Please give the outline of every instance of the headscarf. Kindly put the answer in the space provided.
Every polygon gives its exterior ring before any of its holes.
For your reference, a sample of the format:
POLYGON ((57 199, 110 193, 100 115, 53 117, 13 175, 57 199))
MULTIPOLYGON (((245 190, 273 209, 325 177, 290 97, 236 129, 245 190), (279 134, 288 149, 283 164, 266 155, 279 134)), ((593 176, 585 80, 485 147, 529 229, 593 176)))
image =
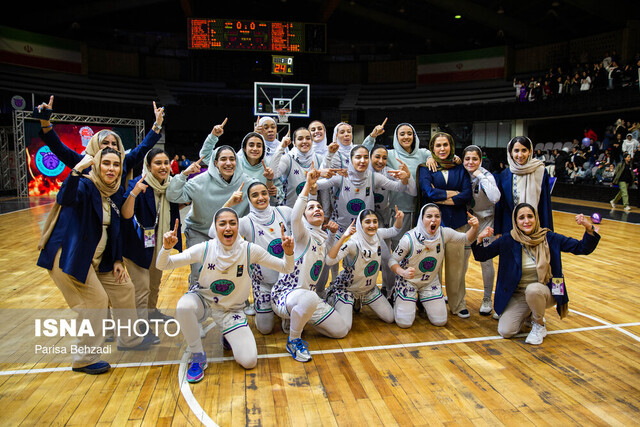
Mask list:
MULTIPOLYGON (((119 153, 121 163, 120 172, 112 184, 105 183, 101 176, 99 167, 101 160, 103 150, 99 150, 92 156, 87 154, 74 166, 73 170, 82 171, 92 164, 98 165, 97 174, 92 167, 88 175, 83 176, 91 180, 100 192, 102 197, 109 197, 119 190, 121 183, 122 170, 124 159, 124 152, 119 153)), ((42 250, 48 241, 54 229, 62 209, 62 206, 55 201, 45 221, 40 241, 37 246, 38 250, 42 250)))
POLYGON ((436 230, 434 234, 430 234, 425 227, 423 222, 423 218, 424 214, 428 208, 433 207, 437 208, 440 212, 440 207, 433 203, 426 203, 422 208, 419 215, 416 226, 413 230, 409 232, 413 233, 417 240, 421 242, 426 241, 435 241, 438 237, 438 232, 441 226, 441 224, 436 230))
POLYGON ((315 240, 319 245, 324 245, 328 237, 327 232, 322 229, 322 226, 315 226, 310 224, 307 219, 304 212, 302 216, 302 221, 303 225, 307 230, 311 238, 315 240))
POLYGON ((512 224, 513 228, 510 232, 513 239, 520 244, 535 257, 537 274, 539 282, 546 285, 552 277, 550 262, 550 255, 549 246, 546 237, 547 232, 551 230, 547 228, 541 228, 538 214, 535 208, 528 203, 520 203, 514 209, 512 216, 512 224), (527 235, 518 228, 516 218, 519 211, 527 206, 535 215, 535 224, 531 233, 527 235))
MULTIPOLYGON (((166 190, 171 179, 170 174, 169 173, 163 183, 160 183, 152 173, 148 165, 151 159, 148 158, 151 151, 145 155, 143 163, 142 176, 145 177, 144 181, 153 189, 155 197, 158 201, 157 209, 158 219, 158 235, 163 236, 165 232, 171 230, 171 219, 170 204, 166 197, 166 190)), ((156 155, 164 153, 162 152, 157 152, 156 155)))
MULTIPOLYGON (((297 162, 304 168, 309 168, 313 159, 315 152, 313 148, 313 141, 311 148, 305 153, 301 152, 296 145, 295 137, 296 131, 293 136, 294 136, 293 141, 294 147, 289 152, 293 159, 297 162)), ((301 129, 306 129, 305 127, 301 129)))
POLYGON ((351 150, 353 145, 353 127, 349 124, 345 122, 339 122, 334 128, 332 141, 338 142, 339 147, 338 152, 345 158, 349 159, 351 150), (338 131, 339 127, 344 125, 349 126, 352 130, 352 140, 350 145, 344 145, 338 141, 338 131))
MULTIPOLYGON (((275 209, 273 206, 269 205, 264 209, 261 210, 257 208, 249 201, 249 218, 261 224, 265 224, 269 222, 273 217, 275 213, 275 209)), ((247 198, 249 198, 249 192, 253 183, 247 190, 247 198)), ((266 186, 264 183, 260 183, 260 185, 266 186)))
POLYGON ((372 165, 373 165, 373 159, 372 157, 374 152, 380 149, 384 149, 387 153, 387 155, 389 154, 389 150, 383 145, 374 145, 370 150, 369 152, 370 156, 370 160, 368 169, 372 174, 376 172, 377 172, 386 176, 387 176, 387 171, 390 170, 388 163, 385 166, 382 170, 378 171, 376 171, 372 165))
MULTIPOLYGON (((516 139, 524 137, 514 137, 509 143, 507 147, 507 159, 510 171, 521 178, 518 181, 517 194, 519 195, 518 202, 528 203, 534 206, 538 205, 545 171, 544 162, 538 159, 533 158, 532 152, 527 162, 523 165, 518 164, 511 156, 511 151, 516 142, 520 142, 516 139)), ((532 147, 534 145, 529 141, 532 147)))
POLYGON ((361 256, 367 261, 377 255, 377 251, 380 244, 380 240, 377 232, 372 236, 368 235, 364 230, 361 223, 364 218, 363 214, 366 212, 369 214, 373 213, 375 217, 375 214, 372 210, 362 210, 358 215, 356 222, 356 232, 351 238, 356 244, 360 251, 361 256), (365 256, 366 253, 369 256, 365 256))
MULTIPOLYGON (((348 177, 352 184, 357 187, 362 186, 365 184, 372 173, 369 168, 362 172, 358 172, 355 168, 352 161, 349 161, 348 168, 348 177)), ((368 152, 362 145, 357 145, 350 149, 349 159, 351 157, 351 153, 358 149, 363 149, 368 152)))
POLYGON ((403 162, 409 165, 411 163, 411 159, 415 157, 419 151, 420 141, 415 129, 411 124, 407 123, 400 123, 396 128, 394 132, 393 139, 393 148, 394 148, 396 157, 400 158, 403 162), (403 126, 407 126, 411 128, 413 132, 413 142, 411 152, 407 152, 403 146, 400 143, 397 136, 399 128, 403 126))
MULTIPOLYGON (((245 240, 237 233, 236 238, 231 246, 227 246, 221 243, 217 236, 217 232, 214 232, 209 247, 209 253, 216 261, 216 268, 224 271, 236 263, 243 253, 245 240)), ((218 210, 214 216, 212 229, 213 227, 215 231, 215 217, 222 211, 231 211, 236 212, 230 208, 223 208, 218 210)))
POLYGON ((436 132, 432 137, 429 143, 429 149, 433 155, 433 159, 436 161, 438 170, 447 170, 457 166, 453 159, 454 159, 455 155, 455 143, 452 136, 446 133, 442 132, 436 132), (439 137, 443 137, 447 137, 450 144, 450 153, 446 159, 440 159, 436 154, 434 150, 435 140, 439 137))
MULTIPOLYGON (((119 151, 123 156, 126 154, 125 149, 120 136, 115 132, 109 129, 102 129, 94 134, 89 141, 86 148, 84 153, 92 157, 99 151, 101 150, 101 145, 105 138, 111 135, 115 137, 118 145, 117 151, 119 151)), ((126 179, 123 183, 126 189, 128 181, 133 178, 133 170, 127 171, 126 179)), ((83 170, 78 170, 81 172, 83 170)), ((124 166, 124 163, 121 165, 124 166)))
MULTIPOLYGON (((276 138, 272 141, 267 141, 265 137, 263 139, 265 143, 265 155, 268 153, 273 153, 277 150, 281 143, 282 142, 278 140, 276 132, 276 138)), ((277 125, 275 121, 272 117, 268 116, 264 116, 259 119, 259 126, 263 126, 268 121, 272 122, 277 125)))
MULTIPOLYGON (((486 169, 482 167, 483 152, 479 146, 475 145, 471 145, 467 146, 464 151, 465 154, 467 151, 471 151, 476 152, 479 156, 480 160, 480 164, 478 168, 478 169, 483 175, 486 174, 487 170, 486 169)), ((467 171, 469 174, 472 181, 472 185, 473 187, 475 181, 478 181, 479 178, 475 177, 471 172, 467 171)))
POLYGON ((256 132, 250 132, 245 135, 242 141, 241 146, 241 150, 237 155, 237 159, 236 163, 241 165, 244 172, 248 175, 258 180, 263 177, 264 169, 261 163, 265 156, 266 144, 264 137, 260 134, 256 132), (263 143, 263 147, 262 154, 259 159, 259 161, 255 165, 251 165, 246 155, 245 149, 248 141, 251 137, 258 137, 263 143))
POLYGON ((315 153, 319 155, 324 155, 326 154, 328 149, 327 146, 328 146, 327 141, 327 135, 326 137, 327 131, 326 126, 322 122, 318 120, 313 120, 309 125, 310 127, 311 123, 312 123, 316 122, 321 123, 324 129, 324 135, 323 139, 319 142, 315 142, 314 140, 312 146, 315 153))

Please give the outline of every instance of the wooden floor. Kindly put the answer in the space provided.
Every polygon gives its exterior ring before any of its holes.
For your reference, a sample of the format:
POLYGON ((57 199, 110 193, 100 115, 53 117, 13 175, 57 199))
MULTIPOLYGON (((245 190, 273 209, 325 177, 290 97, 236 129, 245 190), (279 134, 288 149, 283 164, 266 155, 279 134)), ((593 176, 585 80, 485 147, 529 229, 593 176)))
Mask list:
MULTIPOLYGON (((34 337, 13 326, 0 325, 1 352, 25 355, 14 364, 0 359, 0 425, 234 425, 324 425, 638 425, 640 421, 640 267, 640 225, 605 220, 599 227, 603 238, 597 250, 589 257, 563 256, 572 313, 561 322, 553 309, 546 313, 549 335, 541 346, 525 345, 523 335, 507 341, 496 336, 497 320, 477 315, 482 297, 479 265, 472 260, 467 278, 467 302, 472 314, 471 319, 450 318, 447 326, 435 328, 422 315, 408 331, 380 322, 367 307, 355 316, 353 330, 344 340, 327 339, 307 328, 304 336, 313 352, 313 360, 305 365, 294 361, 285 351, 286 336, 279 330, 267 337, 255 332, 260 358, 255 369, 245 371, 220 350, 218 330, 210 330, 204 344, 211 360, 203 382, 193 385, 183 382, 185 367, 182 345, 176 358, 158 363, 126 364, 107 358, 115 366, 108 374, 93 376, 70 372, 70 361, 47 363, 33 356, 34 337)), ((0 313, 16 313, 29 309, 61 309, 67 306, 46 272, 36 266, 36 244, 48 207, 42 206, 0 216, 0 272, 3 278, 0 290, 0 313)), ((159 305, 169 311, 186 288, 187 266, 165 274, 159 305)), ((569 213, 553 212, 557 232, 576 237, 583 234, 569 213)), ((163 342, 154 351, 169 345, 163 337, 163 342)))

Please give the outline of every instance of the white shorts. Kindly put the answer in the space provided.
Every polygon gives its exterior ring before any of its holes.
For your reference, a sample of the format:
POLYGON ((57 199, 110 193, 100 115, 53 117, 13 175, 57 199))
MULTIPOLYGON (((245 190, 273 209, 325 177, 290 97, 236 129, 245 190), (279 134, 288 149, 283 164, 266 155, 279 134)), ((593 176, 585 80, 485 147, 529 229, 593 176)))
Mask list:
MULTIPOLYGON (((286 301, 289 296, 295 292, 312 292, 314 291, 298 288, 289 292, 282 298, 272 300, 272 307, 275 314, 284 319, 290 319, 290 314, 287 309, 286 305, 286 301), (283 301, 281 302, 275 302, 277 301, 283 301)), ((310 321, 317 325, 323 322, 335 309, 324 301, 321 301, 318 305, 311 318, 310 321)))

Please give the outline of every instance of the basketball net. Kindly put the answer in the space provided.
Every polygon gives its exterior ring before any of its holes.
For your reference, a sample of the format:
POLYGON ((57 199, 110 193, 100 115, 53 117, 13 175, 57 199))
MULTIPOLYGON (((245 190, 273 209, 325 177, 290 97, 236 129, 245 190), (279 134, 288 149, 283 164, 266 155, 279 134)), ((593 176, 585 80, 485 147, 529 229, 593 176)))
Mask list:
POLYGON ((287 108, 282 108, 277 110, 278 116, 278 122, 281 123, 287 123, 288 121, 288 116, 291 110, 287 108))

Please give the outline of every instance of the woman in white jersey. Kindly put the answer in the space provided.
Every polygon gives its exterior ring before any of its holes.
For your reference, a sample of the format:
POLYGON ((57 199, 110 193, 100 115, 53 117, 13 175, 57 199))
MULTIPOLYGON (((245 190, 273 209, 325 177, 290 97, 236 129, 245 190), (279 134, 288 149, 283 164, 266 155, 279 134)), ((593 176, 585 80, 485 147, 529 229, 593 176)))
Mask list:
MULTIPOLYGON (((470 175, 473 198, 469 206, 469 210, 479 221, 479 233, 488 227, 494 227, 495 204, 500 200, 501 194, 499 189, 492 174, 481 166, 483 155, 482 151, 477 145, 470 145, 463 150, 463 163, 465 168, 470 175)), ((495 273, 494 265, 492 260, 481 262, 481 268, 483 280, 484 290, 483 302, 479 311, 481 315, 487 316, 491 314, 492 310, 492 294, 494 285, 495 273)), ((483 246, 487 246, 496 239, 494 235, 483 239, 483 246)), ((465 247, 465 258, 468 260, 471 253, 471 247, 465 247)), ((468 261, 464 262, 465 272, 468 265, 468 261)))
POLYGON ((194 245, 180 254, 170 255, 171 248, 177 241, 177 226, 163 236, 163 246, 157 258, 157 267, 162 270, 172 269, 197 262, 202 262, 202 267, 195 287, 180 298, 177 305, 176 317, 193 358, 187 373, 187 382, 198 382, 202 380, 204 370, 207 366, 206 354, 203 348, 198 322, 210 314, 222 331, 223 346, 232 348, 235 361, 248 370, 256 366, 257 360, 257 349, 254 337, 248 325, 243 308, 251 290, 250 268, 252 264, 261 264, 268 268, 288 274, 293 268, 293 238, 284 235, 284 227, 281 226, 282 247, 285 254, 284 260, 273 256, 260 246, 246 241, 238 235, 238 217, 235 211, 229 208, 221 208, 216 213, 213 220, 216 230, 216 238, 194 245))
MULTIPOLYGON (((286 206, 270 206, 269 191, 264 183, 254 182, 247 189, 250 213, 239 220, 239 234, 246 240, 266 249, 270 254, 283 259, 284 253, 282 246, 280 231, 282 224, 286 235, 290 235, 291 223, 291 213, 292 209, 286 206)), ((259 332, 263 334, 269 334, 273 331, 274 323, 274 316, 271 301, 271 290, 279 277, 279 272, 260 265, 252 265, 251 271, 254 305, 256 311, 255 324, 259 332)), ((242 200, 244 183, 232 196, 224 206, 231 207, 242 200)), ((215 223, 208 234, 214 239, 215 235, 215 223)))
POLYGON ((284 152, 291 141, 288 135, 284 137, 281 144, 278 148, 269 165, 274 173, 274 179, 281 181, 285 197, 284 201, 284 205, 292 208, 306 181, 306 174, 312 165, 321 165, 321 156, 315 153, 311 146, 313 145, 311 134, 307 128, 298 128, 293 133, 293 139, 295 147, 287 153, 284 152))
POLYGON ((332 281, 327 294, 327 302, 335 307, 341 315, 350 329, 352 325, 353 307, 356 300, 360 300, 363 305, 367 305, 384 321, 391 324, 394 320, 393 308, 377 286, 377 279, 382 259, 382 243, 385 239, 389 239, 399 233, 402 226, 403 216, 402 211, 397 211, 394 228, 378 228, 378 217, 373 210, 367 209, 360 212, 356 221, 329 251, 327 258, 327 265, 336 265, 343 259, 343 269, 336 279, 332 281))
POLYGON ((342 317, 329 305, 321 299, 314 290, 325 262, 327 234, 322 227, 324 220, 324 212, 321 204, 315 200, 309 200, 310 189, 314 187, 320 172, 312 168, 307 175, 307 181, 294 206, 291 219, 292 230, 295 243, 295 264, 293 272, 282 275, 272 289, 272 303, 274 312, 284 320, 289 320, 289 336, 287 340, 287 350, 296 361, 305 362, 311 360, 307 343, 301 339, 303 329, 308 322, 312 322, 315 329, 323 335, 334 338, 342 338, 349 332, 342 317))
POLYGON ((418 300, 423 304, 429 320, 434 326, 444 326, 447 322, 447 310, 443 295, 440 278, 445 252, 445 244, 456 242, 469 244, 476 238, 479 223, 477 218, 469 214, 468 224, 472 227, 465 233, 458 232, 448 227, 440 227, 441 219, 440 209, 436 204, 430 203, 422 207, 416 226, 402 237, 389 262, 391 268, 397 275, 395 287, 395 299, 394 310, 396 324, 403 329, 411 326, 415 320, 416 304, 418 300))

